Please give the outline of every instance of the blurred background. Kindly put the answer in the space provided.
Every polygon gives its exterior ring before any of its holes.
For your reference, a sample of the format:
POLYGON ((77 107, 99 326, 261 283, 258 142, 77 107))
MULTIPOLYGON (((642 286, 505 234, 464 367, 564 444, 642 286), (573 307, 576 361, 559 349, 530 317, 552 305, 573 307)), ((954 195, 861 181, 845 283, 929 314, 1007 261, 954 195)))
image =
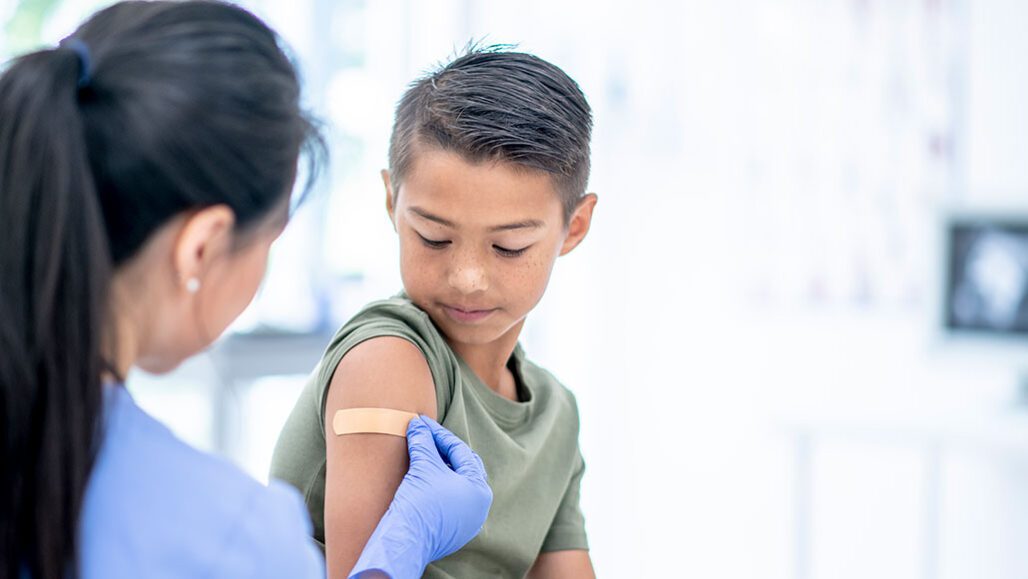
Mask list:
MULTIPOLYGON (((332 332, 365 303, 400 290, 396 242, 386 215, 378 171, 385 166, 393 106, 413 77, 458 52, 470 40, 515 44, 558 65, 579 82, 595 111, 591 189, 601 199, 586 243, 558 262, 547 294, 527 323, 522 340, 528 354, 576 392, 582 416, 581 446, 588 466, 582 501, 599 576, 814 578, 1028 578, 1028 210, 1028 34, 1028 3, 1018 0, 567 1, 253 0, 243 2, 280 32, 300 63, 309 107, 324 121, 332 155, 331 167, 275 248, 266 284, 245 317, 216 345, 169 376, 131 375, 128 385, 141 404, 193 445, 223 454, 263 481, 279 429, 332 332)), ((0 56, 55 43, 104 2, 88 0, 0 0, 0 56)))

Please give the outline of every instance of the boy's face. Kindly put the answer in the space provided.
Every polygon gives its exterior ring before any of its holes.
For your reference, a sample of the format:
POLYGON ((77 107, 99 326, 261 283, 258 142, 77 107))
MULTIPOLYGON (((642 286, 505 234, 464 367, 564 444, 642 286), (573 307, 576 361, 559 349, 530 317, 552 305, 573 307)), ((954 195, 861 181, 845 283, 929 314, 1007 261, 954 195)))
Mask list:
POLYGON ((548 173, 525 170, 509 163, 469 163, 457 154, 434 149, 419 150, 394 202, 387 170, 382 172, 387 191, 387 208, 399 237, 402 281, 413 302, 429 314, 452 344, 489 344, 513 331, 518 332, 527 313, 539 302, 546 288, 555 259, 573 249, 587 234, 596 195, 586 195, 566 227, 560 200, 548 173))

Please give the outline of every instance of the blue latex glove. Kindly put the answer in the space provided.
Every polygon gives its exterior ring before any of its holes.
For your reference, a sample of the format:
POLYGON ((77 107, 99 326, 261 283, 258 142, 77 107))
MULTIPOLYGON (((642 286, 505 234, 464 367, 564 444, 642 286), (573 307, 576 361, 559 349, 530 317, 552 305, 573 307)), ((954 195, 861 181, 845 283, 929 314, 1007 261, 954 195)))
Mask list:
POLYGON ((420 578, 427 564, 455 552, 478 534, 484 523, 492 501, 492 492, 486 481, 486 473, 480 458, 463 441, 430 418, 422 415, 411 420, 407 430, 409 469, 397 490, 392 502, 367 543, 350 575, 351 579, 384 575, 396 579, 420 578))

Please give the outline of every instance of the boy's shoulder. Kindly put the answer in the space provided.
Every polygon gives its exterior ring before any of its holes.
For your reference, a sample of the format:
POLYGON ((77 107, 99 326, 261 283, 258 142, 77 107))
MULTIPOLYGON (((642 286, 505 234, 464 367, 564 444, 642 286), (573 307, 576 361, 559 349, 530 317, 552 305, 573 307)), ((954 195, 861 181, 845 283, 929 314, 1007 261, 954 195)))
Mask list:
POLYGON ((314 375, 314 383, 319 392, 319 400, 323 408, 326 393, 332 376, 343 357, 352 349, 362 342, 379 337, 397 337, 407 340, 419 349, 427 362, 436 385, 452 383, 459 364, 444 338, 427 313, 414 304, 405 293, 401 292, 389 298, 371 302, 365 306, 339 329, 330 342, 314 375))
MULTIPOLYGON (((422 351, 436 384, 440 413, 448 408, 458 382, 465 383, 460 377, 466 369, 426 312, 413 303, 404 291, 389 298, 370 302, 341 327, 330 343, 317 373, 318 381, 324 391, 341 359, 351 349, 364 340, 385 336, 393 336, 407 339, 422 351)), ((528 358, 519 343, 513 353, 521 378, 532 393, 543 400, 544 405, 555 404, 562 413, 577 417, 577 402, 574 394, 551 372, 528 358)))
POLYGON ((406 293, 402 291, 390 297, 369 302, 363 307, 342 326, 341 330, 355 324, 384 317, 417 322, 425 321, 429 316, 414 303, 406 293))
POLYGON ((389 298, 373 301, 367 304, 338 330, 329 346, 329 350, 340 347, 348 349, 358 341, 371 337, 393 335, 410 339, 423 349, 423 344, 435 349, 445 345, 445 341, 427 313, 414 304, 405 292, 401 292, 389 298))

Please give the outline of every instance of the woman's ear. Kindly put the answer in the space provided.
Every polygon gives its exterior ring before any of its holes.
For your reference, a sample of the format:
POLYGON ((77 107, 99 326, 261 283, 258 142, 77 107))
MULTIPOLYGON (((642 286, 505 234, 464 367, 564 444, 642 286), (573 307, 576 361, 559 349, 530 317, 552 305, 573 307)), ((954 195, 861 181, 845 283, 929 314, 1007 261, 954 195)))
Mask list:
POLYGON ((201 281, 212 260, 230 249, 235 222, 234 212, 227 205, 214 205, 197 211, 187 218, 182 226, 176 239, 173 249, 174 268, 182 288, 190 291, 189 286, 201 281))
POLYGON ((580 201, 568 223, 566 236, 559 255, 563 256, 573 250, 585 237, 589 230, 593 211, 598 199, 594 193, 588 193, 580 201))
POLYGON ((394 231, 396 230, 395 211, 393 188, 391 183, 390 174, 387 169, 382 169, 381 174, 386 194, 386 207, 390 220, 394 227, 394 231))

